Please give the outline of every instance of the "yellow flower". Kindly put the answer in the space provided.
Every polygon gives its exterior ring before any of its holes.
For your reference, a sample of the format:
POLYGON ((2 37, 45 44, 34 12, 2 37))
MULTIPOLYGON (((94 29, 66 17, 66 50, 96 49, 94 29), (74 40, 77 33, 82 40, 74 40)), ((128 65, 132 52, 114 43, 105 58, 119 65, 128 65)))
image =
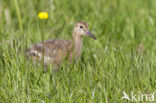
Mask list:
POLYGON ((41 19, 48 19, 48 13, 46 12, 39 12, 38 17, 41 19))

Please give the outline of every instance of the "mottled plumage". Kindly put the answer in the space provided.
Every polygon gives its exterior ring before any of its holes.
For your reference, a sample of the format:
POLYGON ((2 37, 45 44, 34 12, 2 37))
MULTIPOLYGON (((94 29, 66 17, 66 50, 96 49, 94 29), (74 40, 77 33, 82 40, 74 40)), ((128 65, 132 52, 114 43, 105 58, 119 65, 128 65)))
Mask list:
POLYGON ((89 33, 88 26, 85 22, 79 21, 75 26, 73 32, 73 42, 68 40, 55 39, 49 40, 39 43, 36 44, 31 46, 30 47, 27 52, 27 56, 28 58, 32 58, 33 60, 41 62, 43 59, 45 65, 52 63, 54 67, 54 68, 58 68, 58 67, 61 63, 63 58, 68 57, 69 60, 77 59, 80 54, 82 46, 82 39, 83 35, 87 35, 92 37, 92 38, 96 39, 93 35, 89 33))

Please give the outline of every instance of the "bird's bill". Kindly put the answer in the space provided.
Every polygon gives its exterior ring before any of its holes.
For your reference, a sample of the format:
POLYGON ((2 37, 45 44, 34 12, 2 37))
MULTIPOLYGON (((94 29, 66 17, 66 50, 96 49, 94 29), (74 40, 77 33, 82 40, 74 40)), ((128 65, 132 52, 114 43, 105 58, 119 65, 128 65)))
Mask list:
POLYGON ((86 33, 86 35, 91 37, 96 40, 96 37, 92 35, 88 30, 86 33))

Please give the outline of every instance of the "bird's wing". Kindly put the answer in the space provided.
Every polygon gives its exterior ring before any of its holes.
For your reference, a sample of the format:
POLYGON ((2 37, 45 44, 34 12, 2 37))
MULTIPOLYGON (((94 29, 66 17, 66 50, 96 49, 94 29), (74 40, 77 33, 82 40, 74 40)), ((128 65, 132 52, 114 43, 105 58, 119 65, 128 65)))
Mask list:
POLYGON ((44 60, 45 62, 50 61, 60 61, 62 59, 62 55, 67 56, 68 52, 71 50, 72 46, 72 42, 67 40, 66 40, 52 39, 54 40, 49 40, 39 43, 35 45, 33 45, 28 49, 27 54, 28 57, 35 58, 36 60, 36 56, 40 61, 43 56, 44 53, 44 60))
POLYGON ((55 39, 51 40, 49 40, 44 42, 44 46, 47 48, 51 50, 58 49, 65 55, 67 55, 68 52, 71 51, 72 47, 72 42, 67 40, 55 39))

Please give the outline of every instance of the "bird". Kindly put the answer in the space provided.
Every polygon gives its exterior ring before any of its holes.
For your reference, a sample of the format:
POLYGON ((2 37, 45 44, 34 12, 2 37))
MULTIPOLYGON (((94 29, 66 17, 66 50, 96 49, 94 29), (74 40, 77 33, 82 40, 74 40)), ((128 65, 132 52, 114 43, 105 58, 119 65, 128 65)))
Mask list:
POLYGON ((55 39, 48 40, 38 43, 35 44, 30 46, 27 50, 27 54, 26 54, 29 59, 31 58, 33 61, 37 61, 39 62, 43 61, 43 63, 46 67, 48 64, 52 64, 54 69, 59 69, 59 68, 61 64, 63 59, 66 58, 71 62, 75 60, 77 61, 77 60, 81 53, 82 48, 83 36, 88 36, 96 40, 96 37, 91 34, 89 30, 88 24, 87 23, 83 21, 80 21, 75 24, 72 35, 73 36, 73 40, 55 39))

